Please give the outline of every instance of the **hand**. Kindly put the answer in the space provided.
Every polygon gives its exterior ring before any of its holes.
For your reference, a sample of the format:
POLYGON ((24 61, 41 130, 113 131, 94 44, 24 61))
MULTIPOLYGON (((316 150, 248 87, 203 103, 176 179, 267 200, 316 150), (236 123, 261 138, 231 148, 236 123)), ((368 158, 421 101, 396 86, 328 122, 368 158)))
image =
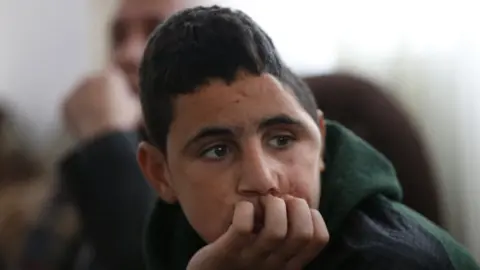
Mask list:
POLYGON ((301 269, 317 256, 328 242, 329 236, 326 226, 318 210, 309 208, 305 200, 289 196, 283 199, 269 195, 260 199, 264 209, 264 218, 263 227, 258 234, 254 233, 254 207, 252 203, 246 202, 241 202, 236 205, 232 223, 228 230, 214 242, 199 250, 189 262, 188 270, 258 269, 267 270, 271 269, 294 270, 301 269))
POLYGON ((64 117, 68 130, 76 137, 81 140, 86 140, 110 132, 135 130, 138 126, 141 120, 141 110, 138 97, 134 95, 129 86, 124 75, 118 70, 114 68, 109 68, 100 74, 86 79, 80 83, 66 99, 64 105, 64 117))

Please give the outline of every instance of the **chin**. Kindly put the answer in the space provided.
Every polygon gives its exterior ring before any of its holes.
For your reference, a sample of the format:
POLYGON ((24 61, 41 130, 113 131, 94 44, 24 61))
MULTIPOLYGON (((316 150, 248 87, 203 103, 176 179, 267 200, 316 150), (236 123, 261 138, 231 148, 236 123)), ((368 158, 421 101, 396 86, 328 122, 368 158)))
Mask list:
POLYGON ((199 221, 194 221, 190 222, 191 225, 200 237, 207 243, 211 243, 215 241, 229 229, 230 222, 227 223, 223 222, 220 224, 213 216, 208 219, 200 219, 199 221), (205 220, 209 220, 206 223, 205 220))
POLYGON ((202 233, 201 230, 196 230, 197 232, 204 241, 209 244, 214 242, 225 233, 227 232, 228 228, 228 227, 223 230, 206 232, 202 233))

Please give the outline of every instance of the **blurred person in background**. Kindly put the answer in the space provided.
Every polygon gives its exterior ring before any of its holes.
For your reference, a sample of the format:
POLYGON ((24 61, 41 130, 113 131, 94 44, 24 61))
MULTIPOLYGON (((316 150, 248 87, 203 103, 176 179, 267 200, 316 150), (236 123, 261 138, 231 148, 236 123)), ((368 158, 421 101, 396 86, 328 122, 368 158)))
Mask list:
POLYGON ((8 111, 0 107, 0 269, 17 269, 27 235, 35 226, 37 220, 41 213, 43 207, 47 202, 52 190, 52 176, 47 174, 46 169, 40 158, 36 156, 28 146, 21 133, 8 111))
MULTIPOLYGON (((55 262, 61 269, 144 269, 142 253, 142 236, 146 217, 156 197, 142 176, 137 164, 135 155, 141 122, 141 115, 138 97, 138 68, 148 36, 156 26, 174 12, 184 7, 191 2, 180 0, 121 0, 117 11, 111 23, 110 33, 112 48, 112 57, 110 65, 103 71, 83 79, 71 92, 64 102, 63 109, 67 129, 78 141, 76 147, 63 158, 60 164, 61 190, 53 204, 67 204, 70 199, 78 212, 81 226, 81 233, 64 249, 62 263, 55 262)), ((58 242, 46 236, 45 229, 43 233, 38 232, 31 237, 30 249, 26 250, 26 269, 32 269, 31 265, 47 265, 51 260, 38 255, 36 242, 58 242)), ((46 215, 45 224, 49 224, 56 214, 46 215)))

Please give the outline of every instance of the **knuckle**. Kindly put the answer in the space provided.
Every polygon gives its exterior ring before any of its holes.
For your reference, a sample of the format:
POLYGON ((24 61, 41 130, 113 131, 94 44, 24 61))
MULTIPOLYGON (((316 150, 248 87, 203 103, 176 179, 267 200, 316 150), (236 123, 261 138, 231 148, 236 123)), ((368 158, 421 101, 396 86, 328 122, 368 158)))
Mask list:
POLYGON ((307 202, 303 199, 298 197, 291 197, 291 199, 289 201, 293 204, 298 205, 302 205, 306 203, 307 202))
POLYGON ((294 213, 298 213, 301 209, 308 208, 308 205, 307 205, 305 200, 300 198, 293 197, 286 202, 288 210, 294 213))
POLYGON ((259 249, 261 250, 261 254, 269 253, 271 251, 281 244, 282 244, 284 240, 280 237, 278 237, 278 235, 273 236, 271 235, 265 235, 261 241, 259 249))
POLYGON ((275 196, 271 196, 268 198, 271 198, 272 202, 279 204, 284 204, 284 200, 279 197, 275 196))
POLYGON ((285 208, 285 201, 280 198, 273 196, 269 196, 264 199, 264 202, 266 206, 266 208, 274 209, 278 209, 285 208))
POLYGON ((308 230, 301 230, 303 231, 299 231, 294 237, 297 243, 298 242, 300 244, 304 244, 308 243, 312 240, 313 236, 313 232, 308 230))
POLYGON ((237 224, 233 224, 232 223, 231 228, 236 235, 243 237, 249 236, 250 234, 250 229, 248 227, 239 225, 237 224))
POLYGON ((278 231, 272 231, 265 235, 265 242, 270 246, 276 245, 280 243, 284 240, 285 236, 284 234, 278 231))

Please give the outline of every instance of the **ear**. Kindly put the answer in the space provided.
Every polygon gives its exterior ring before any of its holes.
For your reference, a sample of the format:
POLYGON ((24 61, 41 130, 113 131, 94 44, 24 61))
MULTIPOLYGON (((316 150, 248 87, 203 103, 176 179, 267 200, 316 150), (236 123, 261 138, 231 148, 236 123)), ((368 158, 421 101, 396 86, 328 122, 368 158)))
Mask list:
POLYGON ((168 169, 165 155, 154 146, 146 142, 141 142, 138 148, 137 155, 137 160, 139 164, 141 170, 144 176, 152 187, 156 190, 161 199, 168 203, 175 203, 177 199, 176 193, 172 185, 168 169))
POLYGON ((321 146, 321 161, 322 163, 320 167, 321 171, 323 172, 325 168, 324 159, 323 159, 325 151, 326 145, 326 134, 327 130, 324 116, 322 111, 318 109, 317 110, 317 121, 320 130, 322 143, 321 146))

